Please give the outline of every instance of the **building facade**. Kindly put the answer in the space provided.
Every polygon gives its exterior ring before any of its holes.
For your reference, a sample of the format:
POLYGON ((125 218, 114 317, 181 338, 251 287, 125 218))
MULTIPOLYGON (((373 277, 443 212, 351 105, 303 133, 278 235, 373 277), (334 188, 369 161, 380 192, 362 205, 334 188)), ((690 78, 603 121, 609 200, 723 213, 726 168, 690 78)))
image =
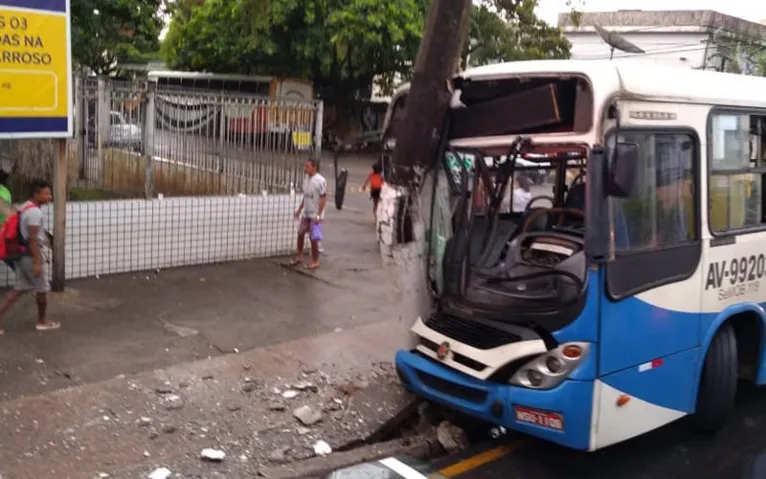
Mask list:
POLYGON ((688 68, 748 72, 754 62, 753 53, 761 50, 761 46, 766 45, 766 26, 710 10, 684 11, 656 11, 625 10, 613 12, 587 12, 582 15, 578 25, 573 24, 571 15, 567 13, 559 15, 558 24, 572 45, 572 59, 612 59, 619 61, 639 59, 664 65, 688 68), (627 53, 610 47, 597 32, 593 25, 598 25, 609 32, 618 34, 624 39, 642 49, 646 53, 627 53))

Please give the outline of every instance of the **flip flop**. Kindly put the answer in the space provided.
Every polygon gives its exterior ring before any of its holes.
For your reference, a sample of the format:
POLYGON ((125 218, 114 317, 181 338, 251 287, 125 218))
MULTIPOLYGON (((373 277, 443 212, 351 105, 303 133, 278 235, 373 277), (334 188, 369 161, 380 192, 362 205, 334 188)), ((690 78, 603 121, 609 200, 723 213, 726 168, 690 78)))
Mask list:
POLYGON ((292 266, 295 266, 303 262, 301 258, 292 258, 290 262, 291 267, 292 266))
POLYGON ((36 325, 36 330, 39 331, 47 331, 59 329, 61 325, 59 322, 53 321, 54 322, 38 323, 36 325))
POLYGON ((0 330, 0 336, 6 335, 5 334, 5 330, 1 329, 0 330))
POLYGON ((316 264, 312 264, 306 265, 306 269, 311 270, 315 270, 319 268, 321 264, 317 263, 316 264))

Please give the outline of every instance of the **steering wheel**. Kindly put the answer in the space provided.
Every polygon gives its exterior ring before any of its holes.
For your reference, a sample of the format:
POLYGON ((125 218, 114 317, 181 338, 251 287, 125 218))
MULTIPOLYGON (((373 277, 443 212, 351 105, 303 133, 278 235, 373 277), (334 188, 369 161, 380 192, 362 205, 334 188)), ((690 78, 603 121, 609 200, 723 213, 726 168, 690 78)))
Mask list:
POLYGON ((540 195, 534 197, 530 199, 523 213, 528 214, 529 213, 534 202, 538 201, 539 200, 546 199, 550 201, 552 205, 556 203, 553 197, 549 195, 540 195))
POLYGON ((581 210, 573 208, 567 208, 556 207, 548 209, 540 209, 531 213, 526 219, 523 225, 521 232, 526 233, 530 226, 537 217, 546 214, 555 214, 559 217, 558 225, 561 226, 565 217, 569 214, 573 214, 579 216, 584 220, 585 216, 584 212, 581 210))

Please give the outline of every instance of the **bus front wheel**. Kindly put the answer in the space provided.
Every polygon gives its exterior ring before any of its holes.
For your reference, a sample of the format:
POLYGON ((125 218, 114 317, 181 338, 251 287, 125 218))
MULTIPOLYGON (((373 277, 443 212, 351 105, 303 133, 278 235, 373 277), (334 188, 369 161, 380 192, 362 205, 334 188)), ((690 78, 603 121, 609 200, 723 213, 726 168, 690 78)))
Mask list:
POLYGON ((698 393, 696 409, 691 418, 695 428, 703 432, 713 433, 722 429, 734 407, 736 393, 738 372, 738 357, 735 333, 731 323, 727 322, 718 330, 709 347, 705 360, 698 393))

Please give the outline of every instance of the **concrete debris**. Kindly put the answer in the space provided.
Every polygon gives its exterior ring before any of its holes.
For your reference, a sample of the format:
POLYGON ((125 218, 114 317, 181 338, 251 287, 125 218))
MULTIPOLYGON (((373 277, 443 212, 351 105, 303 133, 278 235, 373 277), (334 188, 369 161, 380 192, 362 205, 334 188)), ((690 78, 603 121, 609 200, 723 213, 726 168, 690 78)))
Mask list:
POLYGON ((315 393, 319 392, 318 391, 318 387, 315 385, 309 382, 300 382, 300 383, 293 385, 293 388, 299 391, 309 391, 315 393))
POLYGON ((200 455, 203 460, 214 462, 219 462, 223 461, 226 455, 223 451, 215 449, 210 448, 206 448, 202 450, 200 455))
POLYGON ((246 380, 242 385, 242 391, 246 393, 250 393, 254 392, 257 388, 257 386, 258 386, 256 382, 252 380, 246 380))
POLYGON ((321 440, 315 443, 313 447, 315 455, 320 456, 326 456, 332 453, 332 448, 324 441, 321 440))
POLYGON ((167 468, 165 467, 155 469, 150 475, 149 473, 148 479, 167 479, 171 476, 172 472, 167 468))
POLYGON ((316 410, 309 406, 303 406, 296 409, 293 413, 294 417, 306 426, 312 426, 322 421, 323 418, 322 413, 316 410))
POLYGON ((277 449, 273 451, 269 454, 267 459, 271 462, 278 464, 283 464, 289 461, 288 453, 290 452, 290 447, 283 447, 277 449))
POLYGON ((447 421, 442 421, 437 428, 437 439, 442 446, 449 454, 465 448, 468 446, 468 441, 465 433, 462 429, 447 421))

